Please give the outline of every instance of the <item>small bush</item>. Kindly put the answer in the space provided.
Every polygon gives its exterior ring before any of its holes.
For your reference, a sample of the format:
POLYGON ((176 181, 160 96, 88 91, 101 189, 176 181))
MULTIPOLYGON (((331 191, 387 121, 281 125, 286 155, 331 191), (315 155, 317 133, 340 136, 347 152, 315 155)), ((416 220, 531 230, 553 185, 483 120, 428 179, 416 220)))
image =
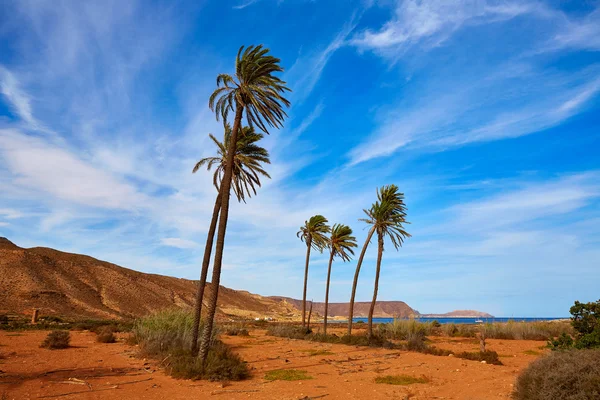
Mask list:
POLYGON ((576 332, 576 339, 574 345, 577 349, 582 349, 600 347, 600 300, 596 302, 584 303, 577 302, 570 308, 570 312, 572 315, 572 325, 576 332))
POLYGON ((408 375, 389 375, 375 378, 375 383, 381 384, 400 385, 409 385, 417 383, 428 383, 429 379, 423 376, 419 378, 408 375))
POLYGON ((64 349, 69 347, 70 341, 70 335, 68 331, 56 330, 49 333, 42 343, 40 347, 44 348, 53 349, 64 349))
POLYGON ((306 371, 300 370, 288 369, 290 370, 276 370, 270 371, 266 373, 264 378, 269 381, 281 380, 286 381, 290 381, 305 380, 314 379, 309 375, 308 375, 306 371))
POLYGON ((9 323, 9 319, 7 315, 1 314, 0 317, 0 324, 7 324, 9 323))
POLYGON ((114 334, 113 330, 111 327, 107 326, 99 330, 97 334, 96 341, 100 343, 114 343, 116 342, 116 338, 114 334))
POLYGON ((570 336, 565 333, 564 333, 556 339, 552 339, 548 341, 548 347, 553 350, 563 350, 568 349, 573 347, 574 343, 574 342, 571 336, 570 336))
POLYGON ((518 378, 513 396, 516 400, 541 400, 552 399, 571 400, 600 399, 600 354, 600 350, 572 350, 554 352, 540 358, 529 365, 518 378))
POLYGON ((550 340, 555 337, 565 334, 569 334, 574 332, 568 323, 540 321, 541 322, 518 322, 510 321, 506 323, 488 323, 479 328, 484 331, 486 338, 493 339, 516 340, 550 340))
POLYGON ((308 356, 317 356, 331 355, 335 354, 330 351, 321 349, 309 349, 307 350, 299 350, 302 352, 308 353, 308 356))

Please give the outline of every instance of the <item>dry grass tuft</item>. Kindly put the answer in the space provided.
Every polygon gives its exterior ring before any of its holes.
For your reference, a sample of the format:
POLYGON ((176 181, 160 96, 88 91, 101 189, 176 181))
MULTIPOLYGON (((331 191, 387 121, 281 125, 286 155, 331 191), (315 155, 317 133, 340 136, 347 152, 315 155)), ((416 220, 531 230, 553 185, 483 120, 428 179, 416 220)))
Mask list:
POLYGON ((100 343, 114 343, 116 342, 116 338, 114 334, 113 328, 109 326, 107 326, 98 330, 97 334, 96 341, 100 343))
POLYGON ((429 379, 424 376, 420 377, 415 377, 408 375, 386 375, 388 376, 383 376, 375 378, 375 383, 381 384, 400 385, 409 385, 419 383, 423 384, 429 382, 429 379))

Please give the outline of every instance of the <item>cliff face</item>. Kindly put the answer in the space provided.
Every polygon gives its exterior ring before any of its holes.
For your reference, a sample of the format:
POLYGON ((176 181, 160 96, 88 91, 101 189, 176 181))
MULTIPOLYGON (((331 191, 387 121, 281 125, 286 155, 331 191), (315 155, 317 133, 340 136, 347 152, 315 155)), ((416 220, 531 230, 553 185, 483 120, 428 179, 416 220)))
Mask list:
MULTIPOLYGON (((391 318, 395 317, 402 318, 406 318, 419 315, 418 311, 413 309, 405 303, 401 301, 378 301, 375 306, 374 317, 379 318, 391 318)), ((349 308, 349 303, 329 303, 328 312, 328 316, 335 316, 344 317, 348 316, 349 308)), ((355 302, 354 311, 354 317, 367 317, 369 312, 371 302, 355 302)), ((285 297, 273 296, 271 299, 291 304, 301 310, 303 301, 285 297)), ((324 316, 324 303, 313 302, 313 313, 317 313, 324 316)), ((308 309, 310 303, 307 306, 308 309)))
MULTIPOLYGON (((42 314, 84 318, 123 318, 140 316, 169 307, 191 308, 194 304, 197 281, 138 272, 84 255, 67 253, 47 248, 20 248, 5 238, 0 238, 0 312, 24 313, 39 307, 42 314)), ((292 306, 261 296, 221 287, 219 293, 219 317, 233 316, 253 318, 266 316, 291 317, 299 315, 299 311, 292 306)), ((209 283, 207 290, 213 290, 209 283)))

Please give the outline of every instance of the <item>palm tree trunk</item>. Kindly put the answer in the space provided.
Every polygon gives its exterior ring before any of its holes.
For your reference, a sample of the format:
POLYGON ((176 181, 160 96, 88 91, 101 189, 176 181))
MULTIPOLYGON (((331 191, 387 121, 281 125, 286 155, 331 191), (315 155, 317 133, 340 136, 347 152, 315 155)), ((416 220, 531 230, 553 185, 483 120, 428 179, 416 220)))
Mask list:
POLYGON ((327 326, 328 304, 329 290, 330 284, 330 280, 332 263, 334 255, 334 251, 331 251, 329 262, 327 279, 326 288, 325 304, 324 325, 324 333, 326 336, 327 332, 327 326))
POLYGON ((307 250, 305 266, 304 285, 303 293, 302 312, 302 326, 304 329, 305 325, 306 307, 307 284, 308 273, 309 265, 310 252, 311 248, 312 237, 309 236, 308 240, 307 241, 307 250))
POLYGON ((351 297, 349 307, 348 326, 347 335, 350 336, 352 331, 354 305, 357 285, 360 271, 365 254, 374 232, 375 228, 373 226, 369 232, 358 260, 353 283, 351 297))
POLYGON ((213 289, 208 300, 208 306, 206 320, 202 337, 202 342, 200 348, 200 356, 203 366, 206 361, 210 344, 214 322, 214 317, 216 312, 221 272, 223 254, 229 209, 230 191, 232 179, 233 166, 238 134, 241 124, 243 109, 242 104, 236 103, 236 112, 231 136, 227 154, 227 159, 224 174, 221 183, 221 203, 215 254, 213 266, 213 272, 211 282, 213 289))
POLYGON ((200 278, 198 286, 194 315, 194 323, 192 335, 192 341, 191 352, 193 356, 197 356, 198 352, 198 345, 199 327, 201 315, 202 303, 207 277, 215 233, 218 220, 221 203, 221 195, 219 191, 216 199, 211 222, 207 237, 200 278))
POLYGON ((380 271, 382 256, 384 247, 383 236, 378 232, 378 252, 376 270, 376 274, 374 288, 374 292, 372 301, 369 312, 368 321, 368 337, 371 338, 372 336, 373 314, 376 303, 378 290, 378 286, 380 271))

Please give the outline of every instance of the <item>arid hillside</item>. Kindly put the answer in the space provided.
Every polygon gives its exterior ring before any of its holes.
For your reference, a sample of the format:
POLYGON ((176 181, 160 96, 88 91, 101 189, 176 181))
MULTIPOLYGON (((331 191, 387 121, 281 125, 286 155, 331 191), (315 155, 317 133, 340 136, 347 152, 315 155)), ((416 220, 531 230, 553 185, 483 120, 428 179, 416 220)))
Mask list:
MULTIPOLYGON (((405 303, 401 301, 378 301, 375 306, 374 317, 379 318, 391 318, 395 317, 402 318, 408 318, 412 316, 418 316, 419 312, 413 309, 405 303)), ((349 303, 329 303, 328 314, 330 316, 347 317, 349 309, 349 303)), ((354 317, 367 317, 369 312, 371 302, 355 302, 354 313, 354 317)), ((276 300, 285 302, 294 306, 301 310, 303 301, 290 298, 274 296, 269 298, 276 300)), ((313 312, 321 316, 324 315, 324 303, 313 302, 313 312)))
MULTIPOLYGON (((78 318, 123 318, 140 316, 158 310, 170 307, 189 307, 193 305, 197 281, 138 272, 87 256, 38 247, 29 249, 20 248, 5 238, 0 238, 0 313, 29 313, 32 308, 39 308, 42 315, 57 315, 78 318)), ((270 316, 280 319, 298 317, 299 311, 288 303, 249 293, 221 287, 219 295, 219 318, 242 317, 250 318, 270 316)))

